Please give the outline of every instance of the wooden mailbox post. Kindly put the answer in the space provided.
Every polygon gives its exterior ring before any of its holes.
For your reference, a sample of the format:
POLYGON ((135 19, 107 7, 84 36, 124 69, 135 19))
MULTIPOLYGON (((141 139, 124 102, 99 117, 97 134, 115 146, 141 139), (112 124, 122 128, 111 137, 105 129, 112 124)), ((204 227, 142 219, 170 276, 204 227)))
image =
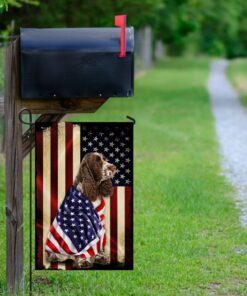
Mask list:
MULTIPOLYGON (((6 75, 4 109, 5 116, 6 160, 6 216, 7 258, 6 262, 7 286, 9 292, 15 292, 22 288, 24 260, 23 251, 23 219, 22 166, 23 158, 30 152, 29 135, 35 133, 33 125, 26 133, 22 134, 22 125, 18 115, 23 108, 29 109, 32 114, 41 114, 35 122, 58 122, 68 113, 93 113, 104 104, 110 96, 131 96, 133 92, 133 53, 134 41, 132 28, 124 28, 118 18, 116 24, 122 28, 108 28, 92 29, 91 33, 86 29, 66 29, 62 32, 58 29, 42 30, 24 29, 21 33, 21 37, 10 44, 6 54, 6 75), (58 62, 53 62, 55 51, 55 60, 63 61, 66 56, 64 67, 58 62), (75 75, 69 64, 75 65, 75 75), (59 93, 52 93, 54 85, 59 93), (46 63, 48 70, 46 74, 44 64, 46 63), (63 32, 68 35, 63 38, 63 32), (32 76, 38 72, 39 76, 32 76), (30 47, 30 40, 33 41, 30 47), (74 76, 77 81, 73 81, 74 76)), ((32 149, 34 146, 34 140, 32 140, 32 149)))

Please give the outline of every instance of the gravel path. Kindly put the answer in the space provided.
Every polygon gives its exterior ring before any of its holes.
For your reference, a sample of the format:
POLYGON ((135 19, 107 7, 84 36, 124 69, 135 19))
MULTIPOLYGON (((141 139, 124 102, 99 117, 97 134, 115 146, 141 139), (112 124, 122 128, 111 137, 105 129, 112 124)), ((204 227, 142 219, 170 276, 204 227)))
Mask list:
POLYGON ((215 126, 219 141, 222 160, 223 173, 236 190, 236 205, 241 211, 241 224, 245 227, 247 227, 247 110, 241 105, 238 94, 231 85, 227 79, 226 72, 228 62, 224 60, 220 60, 213 63, 211 67, 210 75, 208 83, 208 89, 211 99, 213 112, 215 117, 215 126))

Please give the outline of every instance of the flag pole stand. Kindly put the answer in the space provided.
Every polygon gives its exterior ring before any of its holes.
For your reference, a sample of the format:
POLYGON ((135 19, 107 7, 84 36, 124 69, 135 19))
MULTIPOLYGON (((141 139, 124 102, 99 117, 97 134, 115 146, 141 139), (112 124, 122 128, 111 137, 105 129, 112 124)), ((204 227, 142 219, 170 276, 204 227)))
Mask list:
MULTIPOLYGON (((29 240, 30 244, 29 253, 29 294, 32 295, 32 245, 32 224, 33 220, 32 211, 32 204, 33 206, 32 199, 32 149, 32 129, 30 128, 28 131, 27 138, 29 138, 29 240)), ((32 123, 32 111, 26 108, 24 108, 19 111, 19 119, 21 123, 25 125, 29 125, 31 127, 35 124, 32 123), (29 122, 24 121, 22 118, 23 113, 27 113, 29 117, 29 122)))

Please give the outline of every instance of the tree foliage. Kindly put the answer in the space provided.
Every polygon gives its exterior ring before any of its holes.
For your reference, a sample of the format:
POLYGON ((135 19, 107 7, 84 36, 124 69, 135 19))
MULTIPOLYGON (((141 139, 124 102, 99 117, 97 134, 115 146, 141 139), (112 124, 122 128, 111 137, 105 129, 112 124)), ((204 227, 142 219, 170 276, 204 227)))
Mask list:
POLYGON ((241 49, 242 45, 242 40, 238 40, 239 32, 242 30, 240 21, 243 7, 247 8, 247 3, 242 0, 218 0, 216 1, 212 0, 208 0, 205 2, 200 2, 198 11, 200 16, 199 20, 200 26, 200 35, 198 39, 201 51, 207 53, 215 55, 216 54, 223 54, 229 57, 232 57, 240 54, 241 49))
POLYGON ((127 14, 129 23, 137 27, 143 26, 151 21, 156 15, 162 0, 156 0, 155 2, 152 0, 123 0, 119 1, 111 0, 96 0, 92 1, 84 0, 75 0, 71 1, 67 0, 43 0, 38 7, 32 7, 28 5, 24 5, 21 10, 14 9, 10 9, 8 13, 5 13, 2 22, 6 22, 15 17, 17 25, 43 26, 69 26, 67 27, 76 26, 112 26, 114 15, 119 14, 127 14))
POLYGON ((2 13, 5 9, 7 12, 8 8, 8 1, 6 0, 0 0, 0 13, 2 13))
POLYGON ((11 6, 18 8, 21 8, 23 5, 24 4, 38 5, 39 3, 39 1, 37 0, 0 0, 0 13, 2 13, 4 11, 8 11, 8 7, 11 6))
POLYGON ((187 38, 190 33, 195 31, 199 26, 197 18, 197 7, 198 5, 196 1, 186 0, 163 0, 163 4, 158 13, 157 20, 155 24, 155 29, 156 37, 163 40, 165 44, 170 45, 170 49, 171 53, 176 54, 182 53, 186 45, 187 38))
MULTIPOLYGON (((1 15, 0 24, 0 30, 6 29, 9 25, 11 20, 15 20, 16 34, 19 27, 78 27, 113 26, 114 15, 119 14, 128 14, 128 23, 138 28, 148 25, 153 27, 156 38, 162 39, 167 46, 170 53, 177 55, 186 52, 192 45, 197 52, 213 55, 224 55, 228 57, 241 56, 247 55, 247 22, 246 18, 247 8, 247 0, 241 0, 171 0, 96 0, 92 1, 84 0, 41 0, 39 6, 27 5, 30 4, 37 4, 37 0, 8 0, 9 4, 9 9, 1 15)), ((0 0, 0 9, 6 9, 6 0, 0 0)))
POLYGON ((232 57, 242 55, 247 55, 246 31, 247 31, 246 21, 247 3, 245 0, 206 0, 202 1, 198 0, 163 0, 163 7, 159 11, 159 16, 155 25, 156 36, 162 39, 165 43, 169 45, 170 53, 177 54, 183 53, 193 42, 198 52, 213 55, 224 55, 228 57, 232 57))

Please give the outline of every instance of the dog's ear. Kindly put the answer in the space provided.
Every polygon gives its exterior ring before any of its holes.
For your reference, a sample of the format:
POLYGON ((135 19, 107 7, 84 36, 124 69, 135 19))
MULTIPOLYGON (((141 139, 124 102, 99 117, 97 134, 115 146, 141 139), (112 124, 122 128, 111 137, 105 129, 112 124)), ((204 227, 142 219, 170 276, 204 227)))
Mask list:
POLYGON ((98 195, 98 191, 95 183, 93 182, 89 179, 85 179, 83 183, 83 192, 85 195, 86 196, 92 201, 96 201, 98 195))
POLYGON ((82 183, 82 190, 85 195, 92 201, 94 201, 96 200, 98 195, 97 192, 97 188, 92 179, 88 170, 88 168, 85 162, 86 161, 82 161, 79 168, 77 175, 74 181, 74 186, 77 187, 79 183, 82 183))
POLYGON ((101 182, 98 186, 98 194, 101 196, 108 197, 106 196, 111 196, 113 193, 113 189, 112 182, 109 178, 108 180, 105 180, 101 182))
POLYGON ((75 187, 80 183, 84 180, 82 179, 84 179, 89 177, 89 173, 85 163, 83 160, 80 165, 79 169, 73 184, 75 187))

